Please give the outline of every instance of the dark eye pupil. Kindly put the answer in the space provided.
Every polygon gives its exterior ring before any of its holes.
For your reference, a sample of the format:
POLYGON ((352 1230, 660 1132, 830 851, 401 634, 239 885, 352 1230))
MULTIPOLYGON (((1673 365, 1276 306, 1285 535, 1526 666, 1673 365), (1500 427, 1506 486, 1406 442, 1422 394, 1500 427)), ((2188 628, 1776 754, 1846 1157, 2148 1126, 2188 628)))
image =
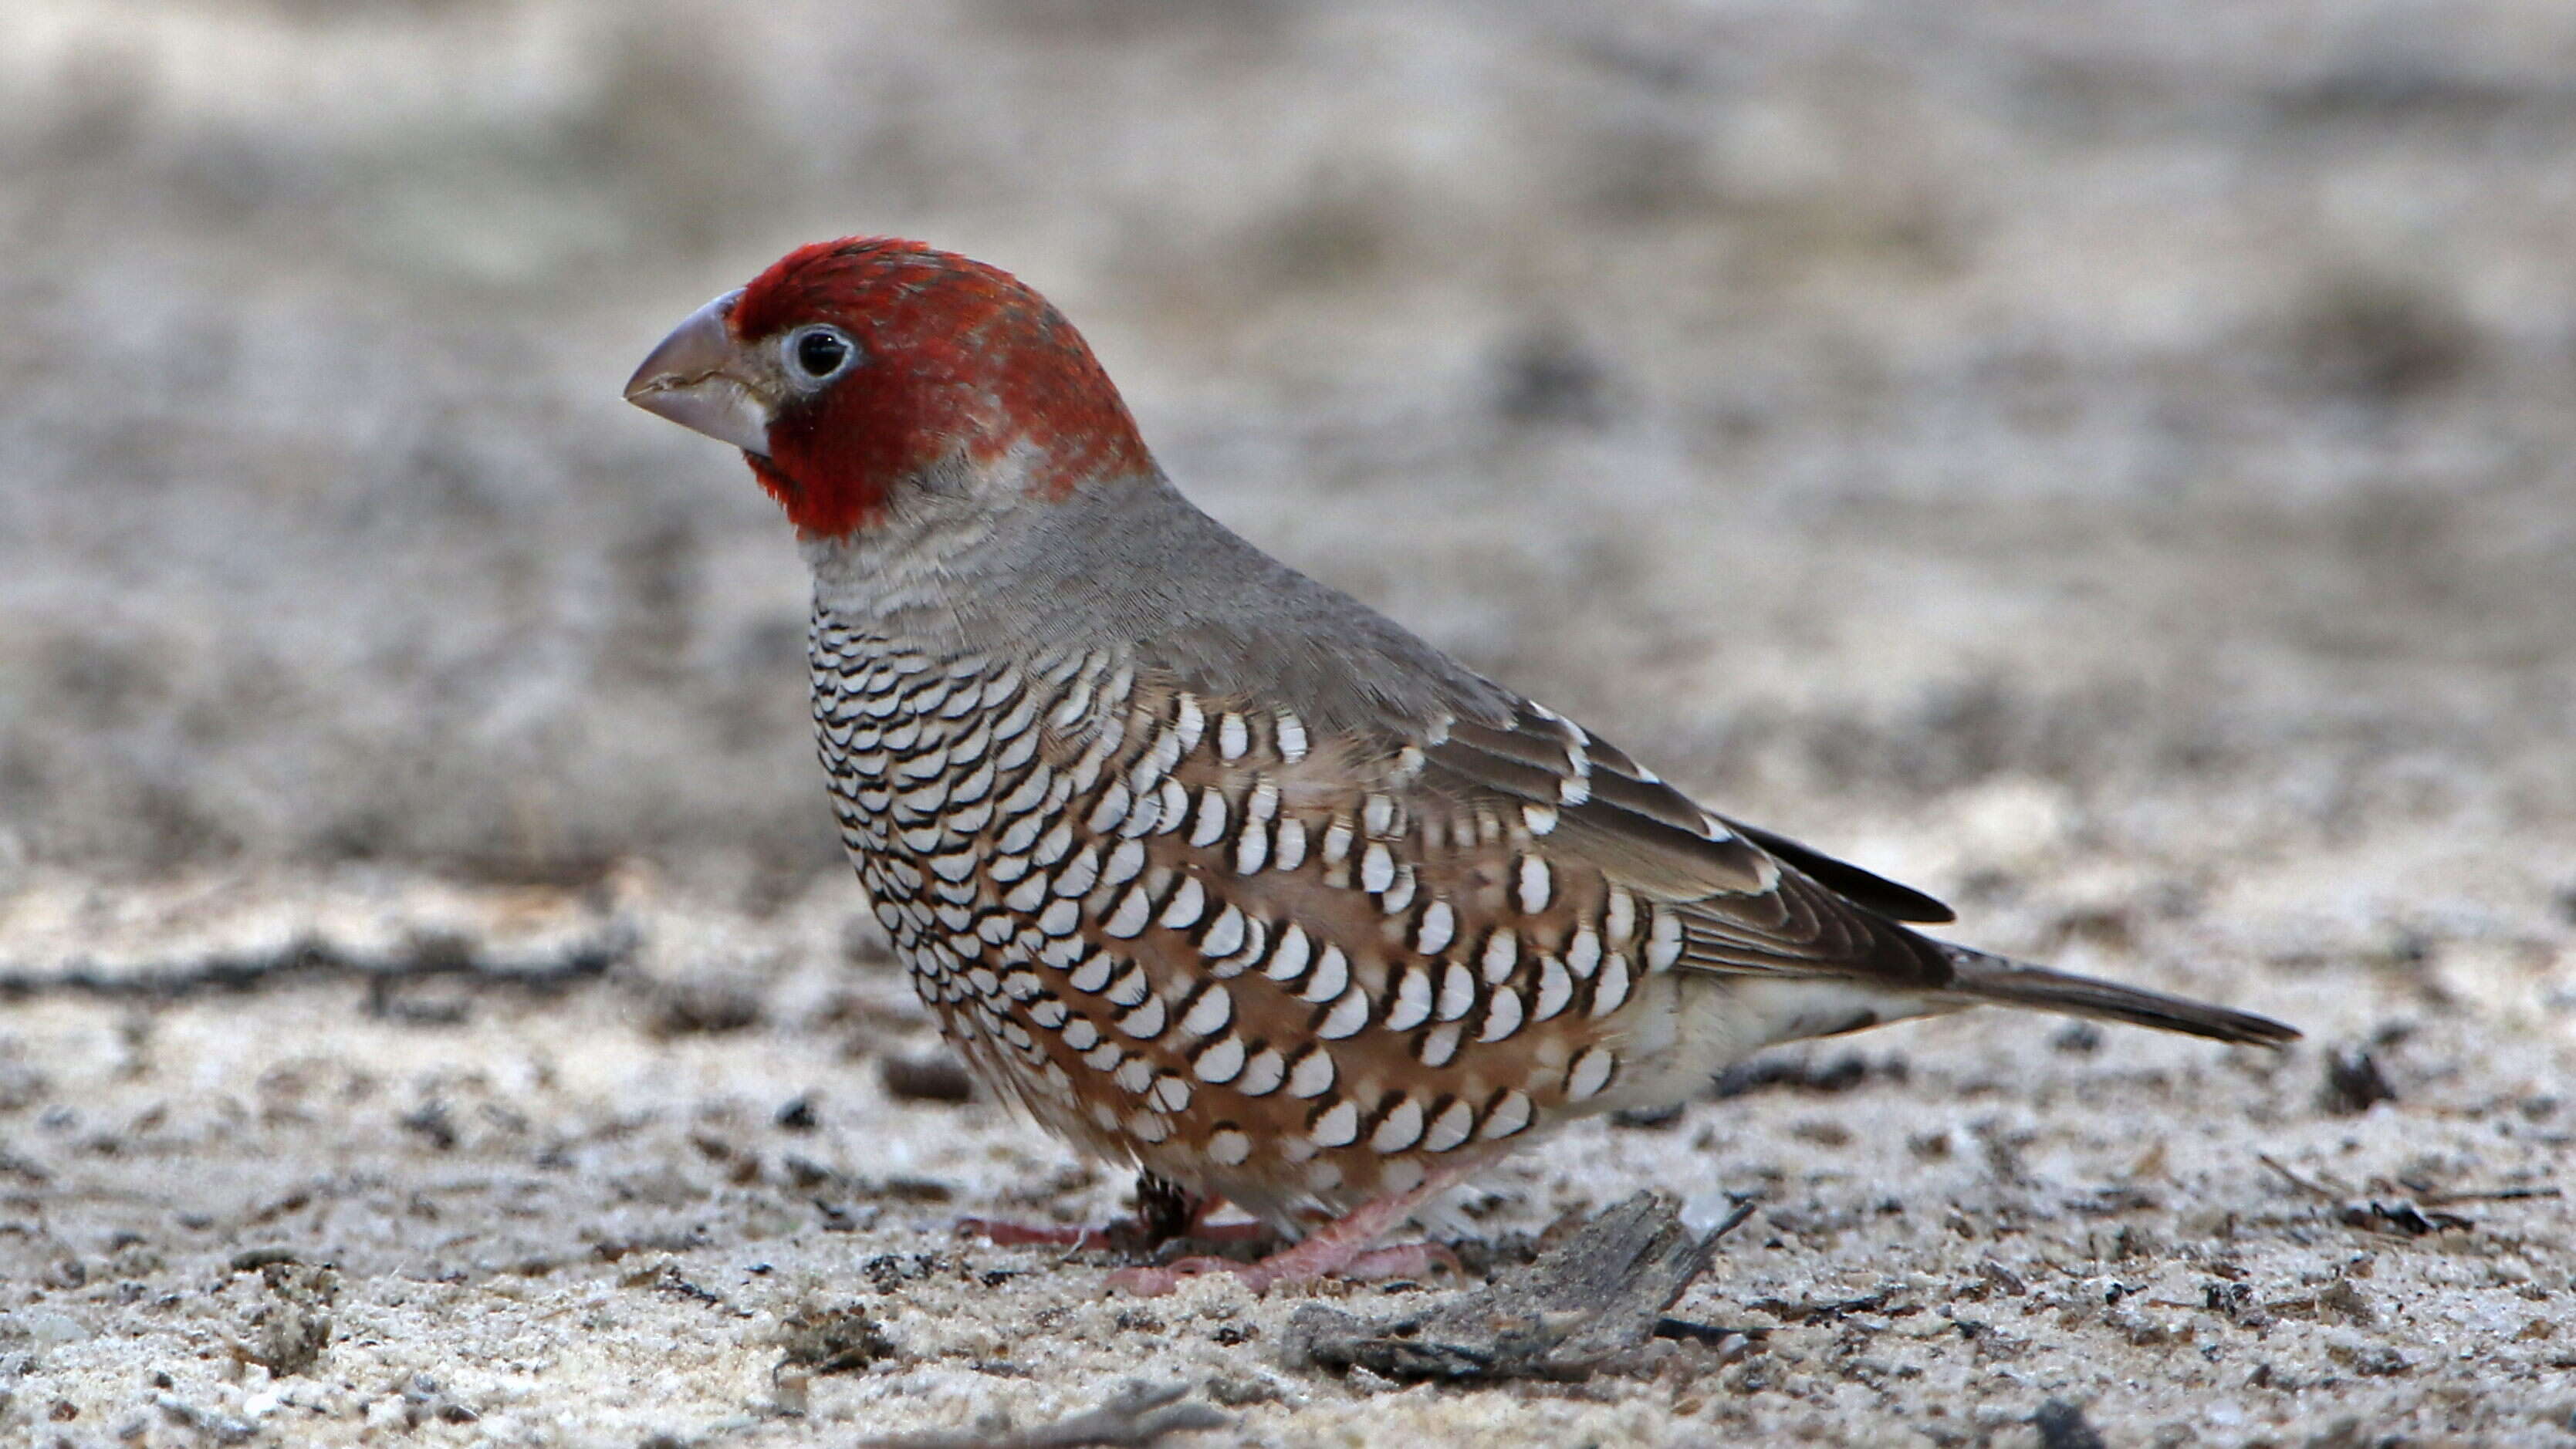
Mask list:
POLYGON ((816 377, 828 376, 840 367, 848 355, 848 346, 841 338, 829 332, 816 331, 807 334, 797 342, 796 356, 799 366, 810 375, 816 377))

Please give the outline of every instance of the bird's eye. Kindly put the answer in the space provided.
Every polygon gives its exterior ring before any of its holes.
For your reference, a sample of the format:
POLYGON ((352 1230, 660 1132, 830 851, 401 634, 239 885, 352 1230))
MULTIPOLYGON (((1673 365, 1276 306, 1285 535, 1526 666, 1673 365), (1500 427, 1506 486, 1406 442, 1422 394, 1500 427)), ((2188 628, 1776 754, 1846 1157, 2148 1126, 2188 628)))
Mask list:
POLYGON ((848 366, 856 350, 848 337, 834 327, 814 326, 798 330, 789 336, 784 349, 791 364, 807 381, 819 382, 835 376, 848 366))

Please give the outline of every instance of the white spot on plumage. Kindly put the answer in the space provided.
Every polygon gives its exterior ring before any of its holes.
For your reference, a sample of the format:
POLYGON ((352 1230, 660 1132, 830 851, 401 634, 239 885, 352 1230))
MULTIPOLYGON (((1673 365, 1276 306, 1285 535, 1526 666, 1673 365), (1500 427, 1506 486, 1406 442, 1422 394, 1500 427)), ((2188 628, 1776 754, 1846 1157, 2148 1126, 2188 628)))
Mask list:
POLYGON ((1496 1140, 1514 1135, 1528 1127, 1532 1118, 1533 1110, 1531 1099, 1519 1089, 1507 1089, 1499 1095, 1486 1112, 1478 1135, 1485 1140, 1496 1140))
POLYGON ((1283 761, 1292 764, 1302 761, 1308 753, 1308 735, 1302 720, 1291 711, 1281 710, 1276 714, 1276 735, 1279 752, 1283 761))
POLYGON ((1421 1144, 1424 1149, 1433 1152, 1448 1152, 1464 1142, 1474 1133, 1475 1111, 1464 1099, 1453 1099, 1432 1118, 1425 1131, 1421 1144))
POLYGON ((1155 830, 1162 822, 1162 795, 1158 792, 1143 795, 1133 800, 1129 814, 1118 827, 1118 834, 1131 838, 1140 837, 1155 830))
POLYGON ((1275 1047, 1265 1047, 1253 1054, 1245 1064, 1241 1074, 1233 1083, 1234 1090, 1246 1096, 1261 1097, 1276 1091, 1285 1079, 1286 1065, 1283 1054, 1275 1047))
POLYGON ((1276 981, 1291 984, 1303 976, 1311 960, 1311 940, 1301 926, 1291 922, 1280 934, 1264 967, 1264 974, 1276 981))
POLYGON ((1205 889, 1196 877, 1184 877, 1172 893, 1159 918, 1159 924, 1167 929, 1184 930, 1198 922, 1204 914, 1207 900, 1205 889))
POLYGON ((1112 848, 1099 874, 1098 885, 1113 887, 1134 879, 1142 870, 1146 861, 1146 850, 1139 841, 1123 840, 1112 848))
POLYGON ((1609 887, 1604 913, 1603 930, 1612 949, 1624 948, 1634 937, 1637 907, 1636 897, 1626 889, 1614 884, 1609 887))
POLYGON ((1432 1010, 1432 991, 1428 974, 1421 966, 1415 965, 1404 969, 1398 979, 1394 996, 1387 1009, 1383 1024, 1389 1031, 1407 1031, 1428 1019, 1432 1010))
POLYGON ((1369 1146, 1377 1152, 1390 1154, 1410 1149, 1421 1139, 1424 1131, 1424 1114, 1418 1101, 1410 1097, 1402 1099, 1382 1117, 1369 1139, 1369 1146))
POLYGON ((1594 982, 1589 1014, 1595 1020, 1604 1018, 1616 1011, 1628 999, 1631 983, 1628 959, 1621 954, 1605 958, 1598 979, 1594 982))
POLYGON ((1035 815, 1021 815, 1005 827, 995 842, 996 851, 1002 855, 1016 855, 1028 852, 1036 843, 1048 824, 1047 820, 1035 815))
POLYGON ((1230 1033, 1197 1053, 1192 1062, 1192 1072, 1200 1081, 1213 1085, 1220 1085, 1235 1080, 1245 1069, 1247 1059, 1246 1046, 1239 1035, 1230 1033))
POLYGON ((1039 741, 1038 733, 1033 730, 1007 737, 1007 742, 993 757, 994 764, 1004 772, 1015 771, 1028 764, 1035 754, 1039 741))
POLYGON ((1131 793, 1123 782, 1112 781, 1103 793, 1085 822, 1087 827, 1093 834, 1104 834, 1116 828, 1127 818, 1130 808, 1131 793))
POLYGON ((1483 1043, 1498 1042, 1510 1036, 1521 1027, 1524 1017, 1524 1006, 1519 992, 1507 985, 1496 989, 1489 998, 1487 1012, 1477 1040, 1483 1043))
POLYGON ((1094 953, 1074 968, 1068 977, 1068 984, 1074 989, 1089 994, 1096 994, 1108 985, 1116 973, 1119 962, 1104 953, 1094 953))
POLYGON ((1274 780, 1265 777, 1257 780, 1247 798, 1244 808, 1244 818, 1247 824, 1267 825, 1276 815, 1280 802, 1280 788, 1274 780))
POLYGON ((1656 910, 1652 914, 1645 954, 1646 964, 1650 971, 1668 971, 1680 958, 1683 947, 1683 926, 1678 913, 1668 910, 1656 910))
POLYGON ((1608 1084, 1616 1065, 1615 1056, 1605 1047, 1595 1045, 1577 1056, 1567 1070, 1565 1095, 1570 1102, 1581 1102, 1595 1096, 1608 1084))
POLYGON ((1337 1079, 1337 1065, 1331 1054, 1319 1044, 1312 1044, 1301 1052, 1287 1074, 1287 1089, 1290 1095, 1302 1099, 1315 1098, 1332 1089, 1337 1079))
POLYGON ((962 780, 957 783, 950 797, 951 806, 960 807, 984 801, 997 778, 997 766, 991 762, 986 762, 973 770, 962 780))
POLYGON ((1221 958, 1231 955, 1245 943, 1247 919, 1237 906, 1226 904, 1200 939, 1199 950, 1207 958, 1221 958))
POLYGON ((1304 862, 1307 846, 1306 827, 1300 819, 1292 816, 1283 818, 1277 823, 1271 863, 1272 868, 1283 871, 1295 870, 1304 862))
POLYGON ((1122 939, 1133 938, 1143 930, 1152 916, 1152 899, 1145 886, 1138 884, 1128 889, 1109 916, 1101 925, 1102 932, 1109 936, 1122 939))
POLYGON ((1600 935, 1587 925, 1577 927, 1570 940, 1565 955, 1565 964, 1578 979, 1588 980, 1597 968, 1603 954, 1600 935))
POLYGON ((1194 847, 1204 848, 1214 845, 1225 833, 1228 814, 1227 801, 1219 789, 1209 785, 1200 791, 1188 843, 1194 847))
POLYGON ((1444 967, 1436 1008, 1438 1017, 1444 1021, 1460 1020, 1472 1010, 1476 999, 1476 977, 1463 963, 1451 962, 1444 967))
POLYGON ((1424 955, 1437 955, 1455 938, 1455 910, 1444 900, 1434 900, 1424 907, 1417 926, 1414 943, 1415 950, 1424 955))
POLYGON ((1143 1002, 1121 1016, 1116 1024, 1123 1033, 1137 1040, 1153 1040, 1162 1034, 1168 1021, 1168 1012, 1161 995, 1148 994, 1143 1002))
POLYGON ((1251 1138, 1241 1130, 1229 1127, 1216 1130, 1208 1138, 1205 1151, 1210 1161, 1221 1166, 1241 1165, 1250 1156, 1251 1138))
POLYGON ((1455 1022, 1438 1025, 1425 1033, 1417 1050, 1417 1057, 1426 1066, 1434 1068, 1444 1067, 1454 1058, 1462 1039, 1463 1028, 1455 1022))
POLYGON ((1093 886, 1100 882, 1100 846, 1088 844, 1075 854, 1046 886, 1047 890, 1069 899, 1090 896, 1093 886))
POLYGON ((1244 939, 1240 948, 1210 964, 1210 973, 1220 979, 1227 979, 1241 974, 1262 961, 1268 949, 1268 928, 1258 919, 1246 917, 1243 922, 1244 939))
POLYGON ((1396 873, 1394 857, 1384 844, 1372 842, 1363 853, 1360 868, 1361 888, 1371 894, 1382 894, 1393 884, 1396 873))
POLYGON ((1517 903, 1524 914, 1536 914, 1546 910, 1552 898, 1553 888, 1552 873, 1547 861, 1534 853, 1520 858, 1516 873, 1517 903))
POLYGON ((1032 858, 1038 865, 1049 866, 1062 859, 1071 849, 1073 837, 1070 822, 1059 819, 1039 841, 1032 853, 1032 858))
POLYGON ((1573 993, 1573 980, 1563 962, 1555 957, 1543 957, 1533 1017, 1538 1021, 1547 1021, 1559 1014, 1570 1004, 1573 993))
POLYGON ((1359 1122, 1356 1104, 1345 1099, 1336 1102, 1318 1114, 1307 1134, 1314 1143, 1325 1148, 1348 1146, 1357 1139, 1359 1122))
POLYGON ((1365 831, 1372 837, 1385 837, 1394 833, 1395 803, 1389 795, 1381 792, 1370 792, 1363 800, 1361 823, 1365 831))
POLYGON ((1128 779, 1131 790, 1138 795, 1149 793, 1173 769, 1186 749, 1176 731, 1168 728, 1157 733, 1151 746, 1132 766, 1128 779))
POLYGON ((1348 958, 1339 946, 1328 942, 1316 956, 1312 972, 1300 996, 1304 1001, 1319 1005, 1341 996, 1349 983, 1348 958))
POLYGON ((1094 685, 1093 681, 1087 678, 1074 684, 1049 716, 1050 723, 1059 730, 1069 730, 1079 724, 1090 708, 1094 685))
POLYGON ((1191 1002, 1180 1023, 1180 1030, 1194 1036, 1210 1036, 1226 1028, 1232 1020, 1233 1005, 1230 993, 1223 985, 1211 983, 1201 989, 1191 1002))
POLYGON ((1353 987, 1333 1002, 1316 1028, 1316 1035, 1327 1040, 1341 1040, 1356 1034, 1368 1024, 1370 1003, 1365 992, 1353 987))
POLYGON ((996 737, 1009 741, 1034 740, 1033 726, 1040 708, 1040 701, 1034 693, 1022 694, 1019 701, 995 723, 996 737))
POLYGON ((1152 995, 1150 982, 1141 964, 1129 961, 1102 994, 1110 1004, 1125 1007, 1134 1007, 1146 1002, 1152 995))
POLYGON ((1078 930, 1080 923, 1079 901, 1071 898, 1059 898, 1048 904, 1038 917, 1038 928, 1051 937, 1070 938, 1078 930))

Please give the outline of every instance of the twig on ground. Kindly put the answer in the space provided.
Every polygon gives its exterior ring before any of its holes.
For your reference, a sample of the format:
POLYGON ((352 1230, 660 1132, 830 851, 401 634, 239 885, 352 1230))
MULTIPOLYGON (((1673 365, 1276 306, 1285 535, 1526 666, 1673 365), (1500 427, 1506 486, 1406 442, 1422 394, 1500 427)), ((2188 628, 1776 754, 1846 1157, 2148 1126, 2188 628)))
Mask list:
POLYGON ((1672 1338, 1726 1332, 1666 1318, 1665 1311, 1707 1267, 1719 1240, 1751 1216, 1753 1204, 1743 1204, 1708 1234, 1695 1235, 1682 1226, 1673 1200, 1643 1191, 1598 1215, 1533 1263, 1479 1289, 1447 1296, 1419 1312, 1371 1322, 1319 1304, 1302 1305, 1291 1318, 1289 1358, 1338 1370, 1358 1366, 1394 1380, 1490 1381, 1517 1378, 1578 1379, 1648 1342, 1669 1323, 1672 1338))
POLYGON ((2258 1160, 2300 1190, 2322 1199, 2335 1200, 2343 1196, 2333 1190, 2301 1175, 2266 1153, 2256 1153, 2258 1160))

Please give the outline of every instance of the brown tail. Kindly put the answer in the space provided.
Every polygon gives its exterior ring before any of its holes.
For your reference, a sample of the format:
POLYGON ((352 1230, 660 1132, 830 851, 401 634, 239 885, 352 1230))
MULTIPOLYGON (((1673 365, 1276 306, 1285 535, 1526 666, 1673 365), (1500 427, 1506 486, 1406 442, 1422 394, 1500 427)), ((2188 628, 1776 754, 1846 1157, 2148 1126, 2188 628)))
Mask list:
POLYGON ((2280 1046, 2301 1036, 2299 1030, 2261 1016, 1980 953, 1941 942, 1955 969, 1954 979, 1942 995, 1965 1004, 1999 1004, 2128 1023, 2229 1042, 2280 1046))

